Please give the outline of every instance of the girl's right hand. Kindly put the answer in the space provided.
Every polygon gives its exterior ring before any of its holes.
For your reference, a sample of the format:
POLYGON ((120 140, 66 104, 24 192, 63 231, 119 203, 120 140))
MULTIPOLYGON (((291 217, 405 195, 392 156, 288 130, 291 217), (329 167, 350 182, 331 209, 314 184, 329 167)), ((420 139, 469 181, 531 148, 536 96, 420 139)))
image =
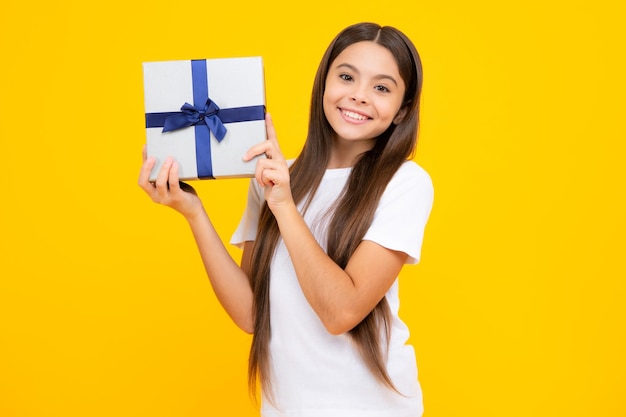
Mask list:
POLYGON ((166 158, 160 170, 154 183, 149 181, 150 175, 155 163, 155 158, 147 158, 145 145, 143 151, 143 161, 138 182, 139 185, 154 202, 160 204, 170 207, 179 212, 188 220, 190 220, 204 211, 201 201, 193 188, 189 185, 179 181, 179 172, 178 163, 171 158, 166 158))

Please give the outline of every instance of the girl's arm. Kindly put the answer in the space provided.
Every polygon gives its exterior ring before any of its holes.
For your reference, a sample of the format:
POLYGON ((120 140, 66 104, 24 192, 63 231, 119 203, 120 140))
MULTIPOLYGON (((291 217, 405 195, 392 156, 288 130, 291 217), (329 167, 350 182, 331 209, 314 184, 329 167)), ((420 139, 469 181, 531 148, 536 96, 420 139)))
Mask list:
POLYGON ((331 334, 340 334, 350 330, 363 320, 374 308, 394 282, 407 258, 405 252, 393 251, 367 240, 361 242, 350 259, 345 269, 341 269, 322 249, 311 233, 294 204, 277 207, 273 211, 278 223, 282 237, 291 257, 301 287, 308 301, 331 334))
POLYGON ((370 241, 362 241, 344 269, 340 268, 325 252, 316 241, 297 208, 291 195, 287 164, 280 152, 271 120, 268 115, 267 120, 268 140, 252 148, 246 155, 245 159, 250 159, 255 155, 265 153, 267 158, 257 161, 256 178, 260 185, 265 188, 265 198, 278 223, 280 231, 293 263, 301 287, 306 298, 329 332, 333 334, 341 334, 353 328, 365 318, 383 297, 395 280, 408 255, 403 252, 393 251, 370 241))
POLYGON ((251 243, 245 243, 241 269, 231 257, 212 224, 200 200, 191 187, 185 184, 181 185, 189 191, 183 190, 179 181, 178 164, 169 157, 164 163, 154 184, 149 181, 149 176, 155 162, 153 158, 146 159, 144 150, 144 160, 139 179, 139 185, 154 201, 172 208, 181 213, 188 222, 199 250, 206 271, 216 296, 233 321, 243 330, 249 333, 253 333, 253 310, 252 305, 253 299, 252 292, 247 275, 251 243))

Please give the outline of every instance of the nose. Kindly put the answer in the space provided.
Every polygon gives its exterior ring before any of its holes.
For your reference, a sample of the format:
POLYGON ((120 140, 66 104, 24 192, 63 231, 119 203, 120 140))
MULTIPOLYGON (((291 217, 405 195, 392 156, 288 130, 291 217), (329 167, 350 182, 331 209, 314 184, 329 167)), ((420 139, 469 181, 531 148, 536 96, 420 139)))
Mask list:
POLYGON ((350 99, 351 101, 362 104, 366 104, 367 100, 364 97, 358 96, 355 94, 356 95, 352 95, 350 99))
POLYGON ((367 102, 367 95, 362 86, 355 86, 355 87, 351 94, 350 99, 353 102, 362 104, 366 104, 367 102))

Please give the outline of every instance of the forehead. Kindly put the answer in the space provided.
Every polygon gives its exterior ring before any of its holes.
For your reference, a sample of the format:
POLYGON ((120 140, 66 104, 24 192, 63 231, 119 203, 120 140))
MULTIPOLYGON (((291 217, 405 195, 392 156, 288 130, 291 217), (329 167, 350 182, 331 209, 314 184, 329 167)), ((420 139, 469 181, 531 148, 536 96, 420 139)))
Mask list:
POLYGON ((344 49, 335 59, 330 66, 330 70, 334 69, 343 64, 348 64, 357 68, 361 72, 367 74, 376 74, 374 75, 385 74, 400 78, 398 65, 392 53, 386 48, 372 41, 362 41, 353 44, 344 49))

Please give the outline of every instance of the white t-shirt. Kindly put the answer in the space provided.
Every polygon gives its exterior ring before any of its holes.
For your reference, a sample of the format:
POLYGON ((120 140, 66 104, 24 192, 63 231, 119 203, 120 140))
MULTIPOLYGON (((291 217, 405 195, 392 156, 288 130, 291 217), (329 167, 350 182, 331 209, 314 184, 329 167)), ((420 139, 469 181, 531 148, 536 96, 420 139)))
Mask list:
MULTIPOLYGON (((398 316, 399 304, 397 279, 386 294, 393 318, 387 365, 387 371, 395 386, 404 396, 399 395, 378 382, 363 363, 348 334, 336 335, 329 334, 303 294, 284 242, 280 239, 271 265, 270 298, 271 337, 270 342, 271 375, 275 398, 275 404, 263 400, 262 413, 263 417, 420 417, 423 410, 422 399, 413 347, 406 344, 409 334, 408 328, 398 316)), ((404 252, 409 255, 407 263, 419 262, 424 230, 433 204, 433 187, 429 175, 413 161, 407 161, 399 169, 384 192, 371 225, 364 238, 390 249, 404 252)), ((341 193, 352 168, 328 169, 305 215, 304 219, 322 248, 326 248, 327 211, 341 193)), ((240 247, 245 241, 255 241, 260 208, 264 202, 262 190, 253 179, 249 189, 247 207, 240 223, 230 242, 240 247)))

